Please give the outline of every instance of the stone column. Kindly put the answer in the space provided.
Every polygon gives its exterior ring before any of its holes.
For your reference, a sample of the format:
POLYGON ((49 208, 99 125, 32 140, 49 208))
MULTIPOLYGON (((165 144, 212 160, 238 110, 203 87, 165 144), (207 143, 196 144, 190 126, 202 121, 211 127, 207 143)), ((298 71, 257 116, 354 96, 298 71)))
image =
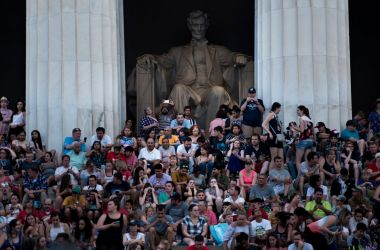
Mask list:
POLYGON ((268 110, 273 102, 277 101, 282 104, 282 117, 286 124, 296 120, 296 107, 302 104, 309 108, 313 122, 324 121, 329 128, 341 129, 347 120, 352 117, 351 102, 349 35, 348 0, 255 0, 255 79, 258 91, 258 96, 263 99, 268 110))
POLYGON ((26 78, 27 116, 27 127, 29 132, 34 129, 39 129, 49 149, 57 149, 60 153, 64 137, 70 136, 73 128, 77 127, 81 128, 83 137, 93 135, 98 126, 106 127, 106 133, 113 137, 119 132, 126 117, 123 18, 123 0, 27 0, 26 78))

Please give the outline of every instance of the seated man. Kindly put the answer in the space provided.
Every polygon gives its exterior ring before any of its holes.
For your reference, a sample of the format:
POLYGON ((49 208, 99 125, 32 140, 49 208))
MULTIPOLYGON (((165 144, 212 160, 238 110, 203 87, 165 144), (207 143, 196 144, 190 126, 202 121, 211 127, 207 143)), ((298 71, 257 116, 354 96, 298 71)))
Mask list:
POLYGON ((185 119, 183 113, 178 113, 176 117, 176 119, 174 119, 171 121, 170 128, 178 135, 183 128, 191 129, 191 125, 189 121, 190 120, 185 119))
POLYGON ((64 208, 69 208, 70 210, 83 209, 86 207, 87 203, 87 201, 84 195, 81 194, 81 189, 79 186, 75 186, 72 191, 72 195, 69 196, 64 199, 63 204, 62 204, 64 208))
POLYGON ((173 228, 174 222, 171 216, 165 214, 165 206, 163 205, 158 205, 156 211, 156 215, 151 216, 148 220, 148 225, 144 228, 150 233, 146 235, 150 238, 149 239, 150 246, 152 249, 156 249, 156 245, 163 239, 166 239, 170 248, 172 244, 175 239, 175 228, 173 228))
POLYGON ((162 145, 157 149, 160 151, 163 162, 164 161, 170 162, 169 157, 176 154, 176 151, 174 146, 170 145, 170 139, 168 138, 163 138, 162 141, 162 145))
POLYGON ((122 173, 118 172, 114 174, 113 181, 109 183, 105 186, 105 192, 106 196, 110 196, 115 195, 120 199, 125 195, 129 195, 132 194, 132 190, 128 182, 123 181, 122 173))
POLYGON ((90 191, 94 190, 98 190, 97 191, 100 196, 102 196, 103 190, 103 186, 97 183, 97 177, 94 175, 90 175, 88 179, 88 185, 84 186, 83 191, 86 196, 88 196, 90 192, 90 191))
POLYGON ((258 182, 257 184, 252 186, 249 193, 249 200, 254 200, 255 198, 259 198, 264 200, 265 201, 273 202, 278 200, 278 199, 274 191, 273 187, 266 182, 267 176, 264 174, 260 174, 258 177, 258 182))
POLYGON ((40 162, 34 161, 34 156, 32 152, 27 152, 25 155, 25 159, 26 160, 22 161, 21 166, 22 171, 25 172, 29 169, 32 168, 38 168, 40 162))
POLYGON ((159 151, 155 148, 155 144, 154 139, 150 138, 148 138, 146 142, 146 144, 147 146, 141 149, 139 154, 138 159, 142 159, 143 158, 147 161, 149 169, 150 168, 152 168, 157 164, 161 162, 161 155, 159 151))
POLYGON ((187 167, 186 163, 181 163, 180 168, 180 170, 172 173, 171 175, 172 179, 176 186, 176 191, 181 194, 182 193, 183 193, 186 188, 187 184, 190 179, 190 177, 188 173, 189 172, 188 165, 187 167))
POLYGON ((239 196, 240 192, 241 191, 239 186, 234 186, 230 188, 230 195, 227 199, 226 197, 223 202, 227 202, 231 203, 231 208, 234 210, 240 210, 244 208, 245 199, 239 196))
POLYGON ((298 183, 301 197, 305 196, 304 195, 304 184, 309 181, 309 178, 313 175, 315 175, 319 174, 320 165, 319 164, 319 158, 317 153, 315 152, 309 152, 306 157, 307 161, 302 162, 301 165, 300 169, 300 173, 295 181, 296 186, 298 183))
POLYGON ((161 192, 165 192, 165 185, 168 181, 172 181, 172 178, 168 175, 164 173, 163 172, 163 168, 161 164, 156 164, 154 167, 155 174, 151 175, 151 176, 148 181, 155 190, 157 196, 161 196, 160 195, 161 192))
POLYGON ((292 181, 290 174, 284 167, 283 161, 281 157, 277 156, 275 157, 274 158, 274 168, 269 171, 269 177, 270 181, 269 184, 272 185, 275 191, 276 195, 281 195, 288 196, 289 188, 292 181))
POLYGON ((316 221, 330 214, 332 210, 332 207, 329 201, 323 200, 323 192, 322 188, 318 187, 316 187, 314 193, 313 200, 307 202, 305 206, 306 211, 307 211, 312 214, 312 215, 316 221))
POLYGON ((70 166, 70 157, 67 155, 63 155, 62 158, 62 166, 58 167, 55 171, 54 177, 55 175, 55 180, 57 181, 58 185, 61 185, 61 181, 64 176, 68 174, 70 177, 70 181, 72 186, 77 186, 79 182, 80 178, 79 172, 77 168, 73 166, 70 166))
POLYGON ((90 144, 88 144, 92 146, 95 141, 99 141, 101 144, 102 149, 110 149, 112 146, 112 140, 110 136, 106 134, 105 133, 105 128, 101 127, 98 127, 96 130, 96 134, 92 136, 90 140, 90 144))
POLYGON ((29 199, 33 199, 33 204, 35 208, 39 208, 42 203, 43 205, 46 198, 47 188, 47 179, 43 176, 39 174, 39 172, 38 168, 30 168, 24 182, 24 190, 25 194, 23 198, 23 205, 25 206, 29 199))
POLYGON ((251 137, 251 144, 245 148, 245 157, 249 160, 253 160, 254 163, 255 161, 255 171, 258 173, 265 173, 268 171, 269 167, 269 159, 271 158, 268 158, 270 154, 269 149, 265 144, 260 141, 260 136, 257 134, 253 134, 251 137))
POLYGON ((177 135, 174 135, 173 136, 171 127, 166 127, 164 130, 164 134, 161 136, 159 138, 158 144, 161 145, 163 144, 163 139, 165 138, 169 140, 169 145, 173 146, 176 145, 180 144, 180 143, 179 139, 177 135))
POLYGON ((82 139, 81 141, 81 130, 78 128, 74 128, 72 131, 72 136, 66 137, 64 140, 64 146, 63 144, 64 150, 63 154, 68 154, 69 152, 73 150, 73 144, 74 142, 78 142, 80 143, 80 147, 82 152, 86 152, 86 136, 83 141, 82 139))
POLYGON ((69 151, 67 155, 70 156, 70 165, 75 167, 79 170, 80 170, 84 169, 84 165, 86 160, 86 153, 81 151, 81 146, 80 142, 76 142, 76 141, 72 143, 73 147, 71 151, 69 151))
POLYGON ((194 162, 194 156, 197 148, 196 147, 193 143, 192 145, 192 141, 190 137, 185 137, 183 140, 183 144, 179 145, 177 149, 177 156, 178 160, 186 161, 189 163, 188 166, 191 173, 193 172, 194 162))
POLYGON ((354 121, 352 120, 348 120, 346 123, 346 128, 342 131, 341 136, 341 138, 345 141, 351 141, 351 142, 356 144, 358 147, 360 153, 360 157, 362 157, 364 153, 365 147, 365 142, 364 140, 359 138, 359 134, 356 128, 356 125, 354 121))
POLYGON ((173 193, 170 197, 170 203, 166 205, 166 214, 170 215, 172 218, 174 222, 173 227, 173 229, 177 230, 177 233, 181 228, 181 224, 183 220, 184 217, 188 215, 188 207, 187 203, 181 200, 181 196, 177 193, 173 193))

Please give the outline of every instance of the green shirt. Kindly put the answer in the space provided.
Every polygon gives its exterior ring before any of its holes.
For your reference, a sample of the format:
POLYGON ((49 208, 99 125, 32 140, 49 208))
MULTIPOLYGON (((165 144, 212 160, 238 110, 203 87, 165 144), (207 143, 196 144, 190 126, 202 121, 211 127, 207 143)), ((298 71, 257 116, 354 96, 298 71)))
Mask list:
MULTIPOLYGON (((317 209, 313 212, 315 206, 317 205, 315 200, 314 200, 307 202, 305 208, 308 212, 313 213, 311 214, 320 218, 327 216, 329 214, 326 214, 324 210, 320 209, 317 209)), ((322 201, 322 206, 327 210, 330 212, 331 212, 332 208, 330 203, 327 201, 322 201)))

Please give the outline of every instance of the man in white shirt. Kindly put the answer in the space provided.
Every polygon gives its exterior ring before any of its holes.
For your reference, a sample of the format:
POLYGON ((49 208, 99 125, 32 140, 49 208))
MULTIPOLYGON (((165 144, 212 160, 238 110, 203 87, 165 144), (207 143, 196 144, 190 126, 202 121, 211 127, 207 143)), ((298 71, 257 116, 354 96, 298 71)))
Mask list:
POLYGON ((62 166, 58 167, 55 171, 55 180, 57 181, 58 185, 61 185, 61 181, 64 175, 69 174, 70 176, 72 186, 74 187, 78 185, 78 181, 80 178, 79 172, 77 168, 74 166, 70 166, 70 156, 66 155, 63 155, 62 158, 62 166))
POLYGON ((155 144, 153 139, 152 138, 148 138, 146 144, 147 145, 146 147, 141 149, 139 154, 138 159, 140 159, 144 158, 148 163, 148 167, 152 167, 157 164, 161 162, 161 156, 160 151, 155 148, 155 144))
POLYGON ((192 141, 190 137, 185 137, 183 140, 183 144, 179 145, 177 149, 177 157, 180 162, 182 160, 190 162, 189 163, 189 167, 190 173, 193 173, 194 161, 194 156, 197 148, 196 147, 193 143, 192 145, 192 141))
POLYGON ((105 133, 105 128, 101 127, 98 127, 96 130, 96 135, 93 135, 90 140, 90 147, 92 147, 92 146, 95 141, 99 141, 101 143, 102 149, 107 148, 109 148, 109 150, 112 146, 112 141, 111 137, 106 134, 105 133))
POLYGON ((94 175, 90 175, 88 179, 88 185, 84 186, 83 191, 87 195, 89 195, 89 192, 92 190, 97 190, 98 193, 101 197, 103 190, 103 189, 102 185, 98 184, 97 183, 97 177, 94 175))
POLYGON ((270 221, 262 218, 262 214, 260 210, 258 209, 256 209, 254 213, 255 218, 256 219, 251 222, 251 231, 255 239, 255 242, 261 245, 262 242, 266 240, 266 236, 271 229, 272 229, 270 221))
POLYGON ((243 209, 244 207, 245 199, 239 196, 241 190, 239 186, 232 186, 229 190, 230 194, 231 195, 222 202, 227 202, 231 203, 231 208, 234 209, 243 209))

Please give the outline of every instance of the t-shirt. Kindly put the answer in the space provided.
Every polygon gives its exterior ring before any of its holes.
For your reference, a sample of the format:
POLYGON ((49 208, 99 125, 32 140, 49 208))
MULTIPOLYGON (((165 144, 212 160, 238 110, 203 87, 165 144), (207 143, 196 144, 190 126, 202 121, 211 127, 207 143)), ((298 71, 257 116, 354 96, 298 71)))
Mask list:
POLYGON ((255 185, 251 187, 249 195, 249 199, 252 200, 256 198, 260 198, 264 200, 270 199, 276 195, 272 186, 268 184, 267 184, 263 187, 258 186, 260 185, 255 185))
POLYGON ((93 135, 90 140, 89 145, 92 146, 95 141, 99 141, 101 145, 102 146, 104 147, 108 145, 112 145, 112 140, 110 136, 105 134, 101 140, 96 136, 98 135, 93 135))
POLYGON ((173 144, 178 142, 179 140, 178 136, 174 135, 170 135, 169 137, 164 135, 160 136, 159 139, 158 144, 161 145, 162 145, 162 142, 164 138, 167 138, 169 140, 169 144, 173 144))
POLYGON ((147 147, 141 149, 139 154, 138 159, 140 159, 144 158, 149 161, 160 160, 161 160, 161 155, 159 151, 155 148, 151 151, 149 151, 147 147))
POLYGON ((84 166, 86 160, 86 156, 84 152, 80 152, 77 154, 73 151, 71 151, 66 154, 70 156, 70 164, 71 166, 75 166, 78 170, 82 170, 84 166))
POLYGON ((263 218, 261 222, 256 222, 258 221, 254 220, 251 222, 251 230, 253 237, 262 236, 266 234, 266 232, 272 229, 270 221, 263 218))
POLYGON ((357 130, 351 131, 346 128, 346 129, 343 130, 341 134, 341 138, 344 140, 349 140, 351 137, 357 140, 359 140, 359 134, 357 130))
MULTIPOLYGON (((262 113, 259 111, 258 106, 253 100, 252 100, 247 103, 246 108, 243 112, 243 117, 242 124, 255 127, 261 127, 262 121, 262 113)), ((258 103, 263 107, 265 108, 262 100, 260 99, 258 99, 258 103)), ((246 99, 246 98, 241 102, 241 106, 245 103, 246 99)))
MULTIPOLYGON (((313 211, 315 206, 317 205, 315 200, 313 200, 308 202, 307 201, 305 208, 306 211, 311 212, 313 211)), ((313 213, 313 215, 318 216, 320 218, 327 216, 329 214, 326 214, 324 210, 320 209, 316 209, 313 213)), ((330 203, 327 201, 321 201, 322 205, 326 210, 331 211, 332 211, 332 207, 330 203)))
MULTIPOLYGON (((74 138, 72 137, 66 137, 64 140, 64 146, 63 144, 64 148, 64 154, 68 154, 71 151, 73 151, 73 149, 66 149, 66 146, 71 145, 76 141, 79 142, 79 140, 74 140, 74 138)), ((82 152, 86 152, 86 146, 84 143, 80 145, 81 151, 82 152)))
MULTIPOLYGON (((302 250, 314 250, 313 246, 309 243, 305 242, 304 243, 302 250)), ((292 244, 288 246, 288 250, 296 250, 298 249, 296 245, 294 244, 296 243, 292 243, 292 244)))
POLYGON ((122 181, 120 184, 116 184, 113 182, 108 183, 105 188, 106 193, 110 195, 114 195, 116 192, 120 192, 127 191, 130 189, 130 186, 128 182, 122 181))
MULTIPOLYGON (((168 227, 169 225, 165 222, 166 223, 160 222, 159 222, 155 224, 155 226, 156 232, 160 235, 165 235, 168 227)), ((166 221, 170 224, 174 224, 173 218, 169 215, 165 215, 166 221)), ((148 219, 148 224, 150 224, 154 222, 157 218, 157 216, 153 216, 148 219)))
MULTIPOLYGON (((70 168, 75 174, 79 174, 79 172, 77 168, 73 166, 70 166, 67 168, 63 166, 59 166, 55 171, 55 176, 59 176, 67 172, 70 168)), ((74 175, 70 173, 69 175, 70 175, 71 184, 74 186, 77 186, 78 184, 78 182, 74 175)), ((61 183, 61 179, 59 182, 58 180, 58 185, 62 184, 61 183)))
POLYGON ((175 222, 179 220, 184 218, 187 214, 188 216, 188 206, 185 202, 181 202, 178 206, 173 206, 172 204, 168 204, 166 207, 167 214, 170 215, 175 222))

